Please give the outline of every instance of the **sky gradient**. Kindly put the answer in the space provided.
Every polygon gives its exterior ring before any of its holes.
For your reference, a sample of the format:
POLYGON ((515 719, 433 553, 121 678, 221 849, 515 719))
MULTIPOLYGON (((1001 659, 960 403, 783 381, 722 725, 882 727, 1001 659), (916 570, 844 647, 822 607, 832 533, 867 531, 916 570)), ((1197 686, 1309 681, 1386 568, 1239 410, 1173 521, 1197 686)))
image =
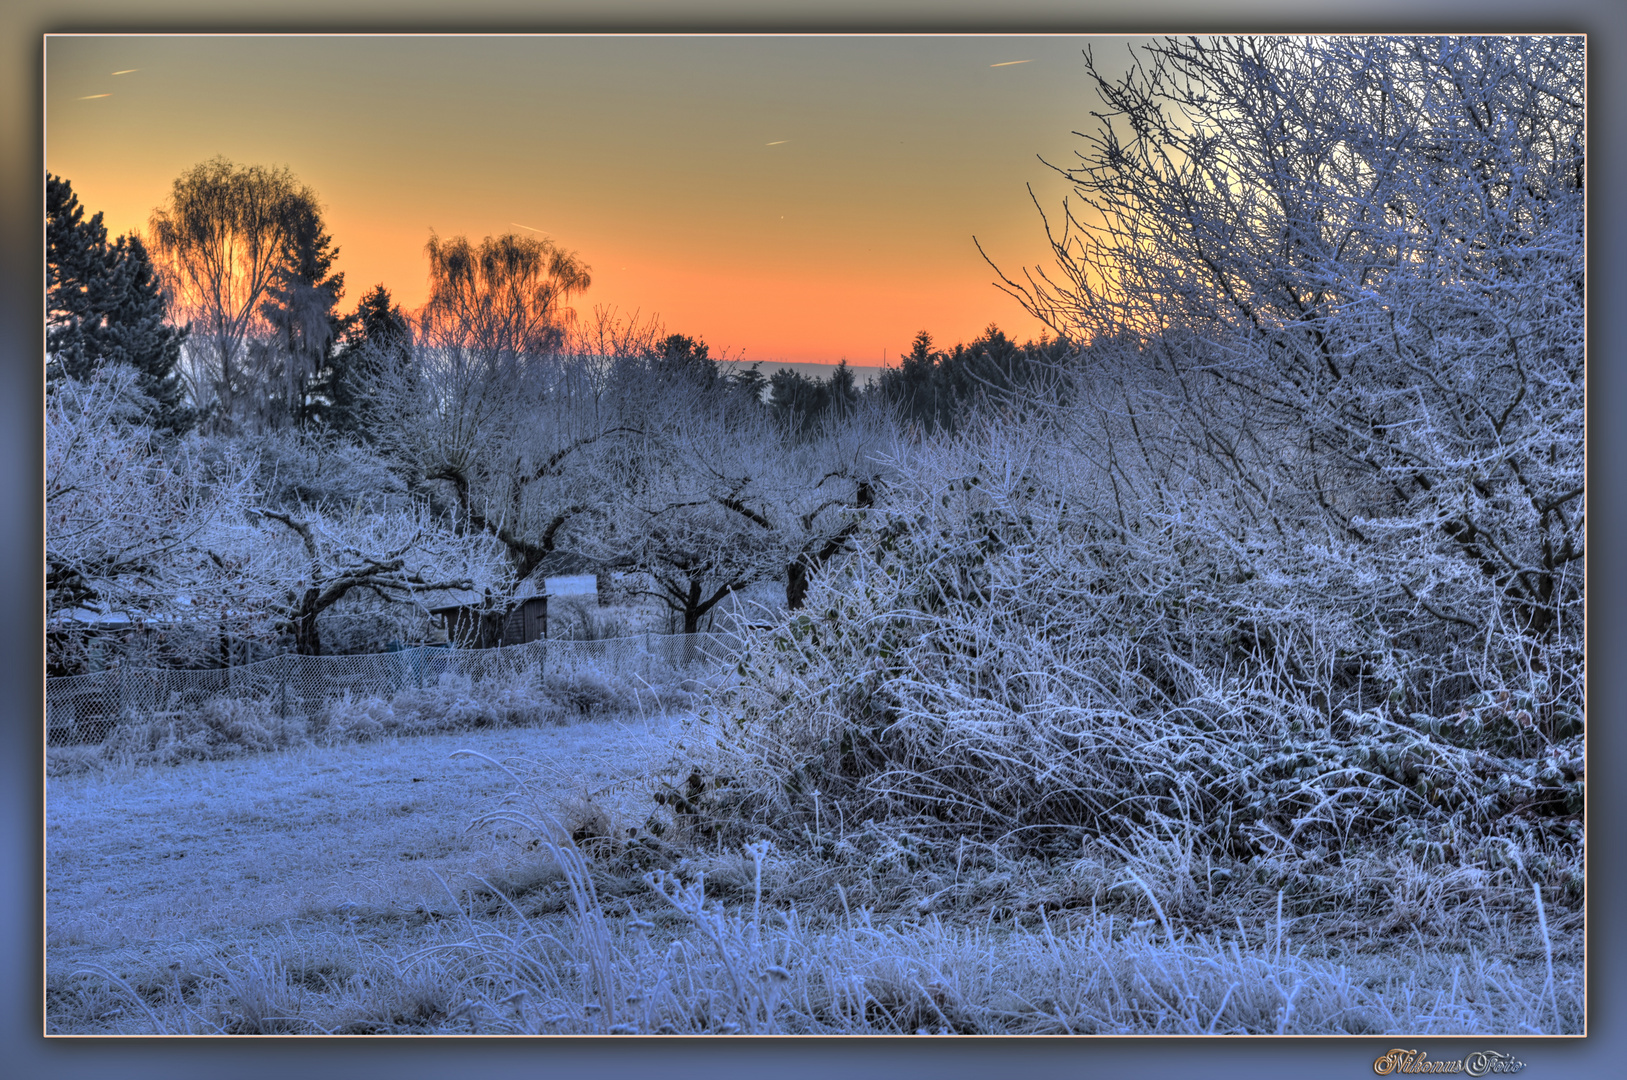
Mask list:
POLYGON ((1068 36, 637 36, 52 36, 46 40, 46 169, 69 180, 89 212, 104 211, 111 235, 142 229, 183 170, 219 154, 239 163, 286 167, 317 192, 346 277, 345 312, 377 282, 409 311, 427 299, 426 239, 534 230, 579 253, 592 269, 593 287, 574 305, 584 316, 599 304, 642 313, 744 361, 892 363, 922 328, 943 346, 972 339, 993 321, 1020 341, 1043 328, 997 287, 972 238, 1009 274, 1049 262, 1043 227, 1026 185, 1054 217, 1068 185, 1038 159, 1066 166, 1097 105, 1080 50, 1120 62, 1127 39, 1068 36))

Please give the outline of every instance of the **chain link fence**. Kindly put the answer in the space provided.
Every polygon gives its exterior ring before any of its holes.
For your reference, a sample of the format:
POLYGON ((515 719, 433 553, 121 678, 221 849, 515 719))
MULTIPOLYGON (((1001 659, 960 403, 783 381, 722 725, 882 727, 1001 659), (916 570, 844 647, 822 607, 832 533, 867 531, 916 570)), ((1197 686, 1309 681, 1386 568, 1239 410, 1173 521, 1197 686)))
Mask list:
POLYGON ((100 744, 124 721, 175 715, 221 698, 268 702, 279 716, 307 716, 341 696, 389 698, 404 690, 433 687, 448 673, 478 682, 495 678, 521 678, 577 668, 658 684, 697 668, 721 666, 739 649, 740 638, 724 633, 647 635, 590 641, 546 640, 501 648, 476 650, 429 646, 378 654, 315 656, 287 654, 252 664, 205 670, 160 669, 119 666, 90 674, 46 679, 47 745, 100 744))

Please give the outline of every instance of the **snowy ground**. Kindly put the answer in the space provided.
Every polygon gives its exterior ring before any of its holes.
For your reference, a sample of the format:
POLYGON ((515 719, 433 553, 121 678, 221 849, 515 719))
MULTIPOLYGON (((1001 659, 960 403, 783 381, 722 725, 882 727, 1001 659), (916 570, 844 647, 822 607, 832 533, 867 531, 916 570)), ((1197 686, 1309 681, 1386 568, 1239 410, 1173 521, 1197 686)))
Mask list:
POLYGON ((562 805, 590 794, 608 810, 649 803, 638 784, 663 757, 672 721, 655 719, 413 737, 249 757, 48 780, 46 799, 46 946, 51 975, 128 952, 150 955, 202 937, 230 939, 283 928, 285 922, 329 918, 354 906, 386 911, 445 906, 449 898, 439 879, 462 886, 470 874, 496 874, 514 861, 516 847, 486 831, 466 828, 475 817, 494 808, 514 783, 506 773, 479 758, 449 756, 465 748, 499 760, 522 759, 527 771, 556 776, 562 805))
MULTIPOLYGON (((1556 938, 1557 984, 1544 970, 1545 945, 1512 926, 1475 939, 1319 940, 1280 922, 1203 935, 1097 912, 1094 905, 1055 910, 926 912, 921 889, 942 897, 945 883, 899 880, 903 917, 872 920, 853 877, 838 909, 819 914, 820 877, 832 871, 784 852, 695 852, 663 900, 635 875, 601 879, 598 904, 575 905, 569 876, 547 853, 493 827, 468 828, 517 786, 511 775, 462 749, 510 763, 542 793, 543 809, 577 821, 588 799, 617 831, 645 820, 651 774, 667 762, 678 722, 668 718, 433 735, 53 779, 47 784, 46 1027, 56 1033, 223 1032, 233 1033, 802 1031, 1467 1033, 1575 1030, 1581 1022, 1581 940, 1578 928, 1556 938), (625 1003, 614 1017, 594 1002, 625 1003), (478 888, 488 880, 511 902, 478 888)), ((1066 885, 1011 866, 960 889, 990 894, 1006 910, 1022 892, 1066 885)))

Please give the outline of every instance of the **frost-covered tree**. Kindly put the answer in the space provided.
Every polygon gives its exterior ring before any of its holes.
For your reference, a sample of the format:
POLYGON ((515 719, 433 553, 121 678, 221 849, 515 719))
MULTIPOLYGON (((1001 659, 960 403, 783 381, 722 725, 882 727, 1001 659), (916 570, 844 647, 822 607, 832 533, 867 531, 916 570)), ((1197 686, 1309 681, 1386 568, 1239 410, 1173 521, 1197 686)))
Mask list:
POLYGON ((654 595, 667 606, 682 633, 697 633, 704 618, 729 595, 756 581, 776 577, 785 560, 785 536, 772 505, 781 493, 773 488, 777 434, 760 412, 755 425, 727 421, 727 403, 696 383, 680 401, 671 385, 661 413, 648 412, 638 418, 636 432, 619 439, 616 456, 603 462, 604 498, 574 529, 573 543, 603 564, 643 573, 653 584, 654 595))
POLYGON ((422 594, 440 589, 486 589, 504 573, 504 550, 489 537, 461 535, 449 522, 391 485, 380 463, 361 448, 277 436, 252 443, 192 436, 160 442, 142 421, 151 404, 139 394, 139 374, 126 366, 104 368, 86 383, 64 378, 49 388, 46 416, 46 590, 48 639, 52 669, 68 674, 78 664, 90 635, 136 631, 163 636, 166 659, 182 665, 231 662, 218 646, 228 641, 291 642, 301 653, 321 651, 320 617, 359 595, 422 613, 422 594))
POLYGON ((331 352, 345 325, 336 308, 344 290, 344 275, 331 269, 338 253, 312 201, 291 207, 292 225, 285 241, 281 261, 260 308, 269 333, 250 344, 251 381, 264 422, 271 427, 314 426, 322 408, 316 399, 331 352))
POLYGON ((1010 288, 1041 318, 1078 341, 1119 340, 1124 363, 1151 371, 1140 414, 1118 410, 1120 480, 1127 461, 1201 451, 1210 483, 1229 491, 1238 525, 1281 543, 1308 519, 1353 553, 1353 580, 1382 583, 1371 600, 1399 646, 1483 648, 1489 635, 1509 646, 1508 664, 1549 669, 1568 685, 1580 670, 1582 567, 1584 552, 1584 44, 1581 37, 1169 39, 1142 49, 1128 75, 1112 78, 1086 59, 1104 106, 1076 164, 1065 171, 1080 199, 1050 233, 1060 273, 1033 272, 1010 288))
POLYGON ((321 654, 320 617, 354 594, 364 594, 388 604, 422 607, 421 596, 443 590, 485 591, 494 585, 503 573, 503 551, 490 538, 461 536, 422 505, 371 510, 354 506, 328 513, 312 509, 291 510, 255 509, 251 515, 268 523, 250 539, 254 549, 248 559, 265 591, 255 606, 267 613, 276 632, 291 636, 297 652, 308 655, 321 654))
POLYGON ((768 580, 783 586, 788 606, 800 607, 810 578, 847 549, 858 522, 874 503, 887 471, 882 452, 890 450, 891 420, 878 409, 858 407, 847 416, 827 415, 814 434, 793 438, 764 408, 741 409, 737 400, 696 383, 682 396, 668 385, 659 405, 627 420, 639 433, 623 439, 602 477, 609 482, 603 507, 572 538, 602 562, 643 572, 684 632, 696 632, 707 615, 731 594, 768 580))
POLYGON ((531 575, 555 549, 565 524, 605 496, 594 467, 614 439, 626 433, 614 409, 602 408, 589 396, 570 393, 570 367, 556 363, 529 366, 523 370, 492 370, 467 351, 417 345, 409 365, 375 374, 364 419, 376 434, 377 445, 413 491, 428 498, 466 532, 494 537, 509 550, 513 585, 531 575))
MULTIPOLYGON (((688 769, 720 780, 685 812, 706 836, 794 835, 841 808, 923 862, 973 841, 1072 862, 1093 848, 1123 860, 1161 913, 1201 913, 1214 892, 1207 868, 1229 863, 1292 898, 1322 867, 1375 850, 1479 874, 1509 851, 1528 850, 1519 887, 1581 889, 1585 657, 1582 650, 1583 482, 1582 44, 1578 38, 1170 39, 1143 50, 1127 77, 1097 79, 1105 106, 1071 177, 1082 196, 1051 235, 1060 267, 1007 285, 1078 348, 1043 379, 954 430, 907 443, 885 498, 861 518, 844 572, 815 576, 804 604, 746 641, 738 682, 716 695, 688 769)), ((1298 902, 1320 906, 1328 894, 1311 887, 1298 902)))
POLYGON ((412 338, 410 322, 381 283, 362 297, 355 312, 342 322, 338 344, 330 351, 326 365, 313 384, 311 410, 315 425, 334 433, 359 435, 364 441, 375 442, 377 435, 365 422, 367 394, 378 375, 395 375, 410 370, 412 338))
POLYGON ((253 500, 252 463, 234 454, 203 454, 195 437, 162 447, 143 421, 152 404, 139 393, 140 374, 125 365, 100 368, 86 383, 63 377, 48 389, 46 408, 46 580, 47 636, 52 666, 70 671, 91 628, 110 619, 121 625, 177 625, 196 616, 206 604, 230 606, 244 584, 225 563, 212 555, 231 541, 231 532, 253 500))
POLYGON ((369 365, 367 402, 360 419, 415 492, 428 498, 466 533, 496 538, 508 550, 510 571, 502 588, 511 588, 534 572, 554 549, 562 526, 597 499, 596 487, 581 472, 589 463, 587 451, 613 432, 615 421, 593 396, 575 393, 595 380, 561 354, 572 319, 566 301, 589 284, 588 270, 576 256, 543 239, 506 235, 471 245, 464 237, 429 241, 431 297, 420 317, 408 360, 369 365))

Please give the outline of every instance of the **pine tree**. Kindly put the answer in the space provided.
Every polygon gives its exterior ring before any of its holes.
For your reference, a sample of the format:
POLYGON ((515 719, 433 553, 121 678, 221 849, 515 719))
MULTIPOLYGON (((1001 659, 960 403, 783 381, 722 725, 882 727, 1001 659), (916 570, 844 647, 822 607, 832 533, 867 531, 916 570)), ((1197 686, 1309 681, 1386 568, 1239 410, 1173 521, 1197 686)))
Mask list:
POLYGON ((718 381, 716 362, 709 356, 709 348, 703 340, 675 332, 655 344, 649 356, 652 366, 665 377, 690 380, 703 389, 712 389, 718 381))
POLYGON ((933 340, 929 332, 922 330, 913 339, 911 352, 902 356, 900 367, 882 371, 878 384, 882 398, 897 408, 901 418, 924 432, 935 431, 940 422, 938 396, 938 365, 943 355, 932 350, 933 340))
POLYGON ((46 191, 47 233, 46 283, 48 299, 47 328, 48 381, 68 377, 83 380, 93 372, 95 357, 87 355, 86 326, 95 321, 94 313, 105 309, 108 272, 106 232, 100 211, 87 221, 82 207, 68 182, 48 173, 46 191))
POLYGON ((338 253, 313 204, 297 204, 284 243, 283 260, 260 308, 272 332, 270 340, 258 344, 272 353, 263 359, 263 384, 268 396, 268 420, 291 422, 304 429, 317 421, 321 410, 312 392, 345 325, 335 310, 344 290, 344 274, 331 272, 338 253))
POLYGON ((847 415, 857 404, 859 396, 856 380, 844 357, 832 373, 828 381, 827 388, 829 407, 835 410, 838 415, 847 415))
POLYGON ((829 382, 806 377, 789 368, 780 368, 769 379, 771 391, 768 403, 771 412, 795 437, 806 437, 814 431, 831 405, 829 382))
POLYGON ((167 304, 158 275, 139 236, 126 235, 109 244, 100 211, 87 220, 69 181, 47 174, 47 379, 52 382, 62 378, 86 379, 104 364, 128 364, 138 372, 138 388, 152 403, 147 420, 156 427, 177 432, 190 425, 190 412, 184 407, 182 386, 175 370, 186 331, 167 324, 167 304))
POLYGON ((162 284, 140 237, 133 234, 119 238, 112 249, 113 269, 106 319, 93 336, 104 343, 103 352, 108 362, 129 364, 139 372, 138 387, 156 406, 150 416, 153 426, 179 433, 191 425, 191 413, 185 404, 184 389, 176 369, 186 331, 167 323, 168 306, 162 290, 162 284))
POLYGON ((313 422, 336 433, 355 434, 370 442, 373 434, 367 429, 362 406, 367 397, 369 383, 381 369, 404 370, 411 362, 411 331, 407 320, 382 283, 363 296, 355 313, 342 320, 339 345, 331 351, 327 364, 311 387, 313 422))

